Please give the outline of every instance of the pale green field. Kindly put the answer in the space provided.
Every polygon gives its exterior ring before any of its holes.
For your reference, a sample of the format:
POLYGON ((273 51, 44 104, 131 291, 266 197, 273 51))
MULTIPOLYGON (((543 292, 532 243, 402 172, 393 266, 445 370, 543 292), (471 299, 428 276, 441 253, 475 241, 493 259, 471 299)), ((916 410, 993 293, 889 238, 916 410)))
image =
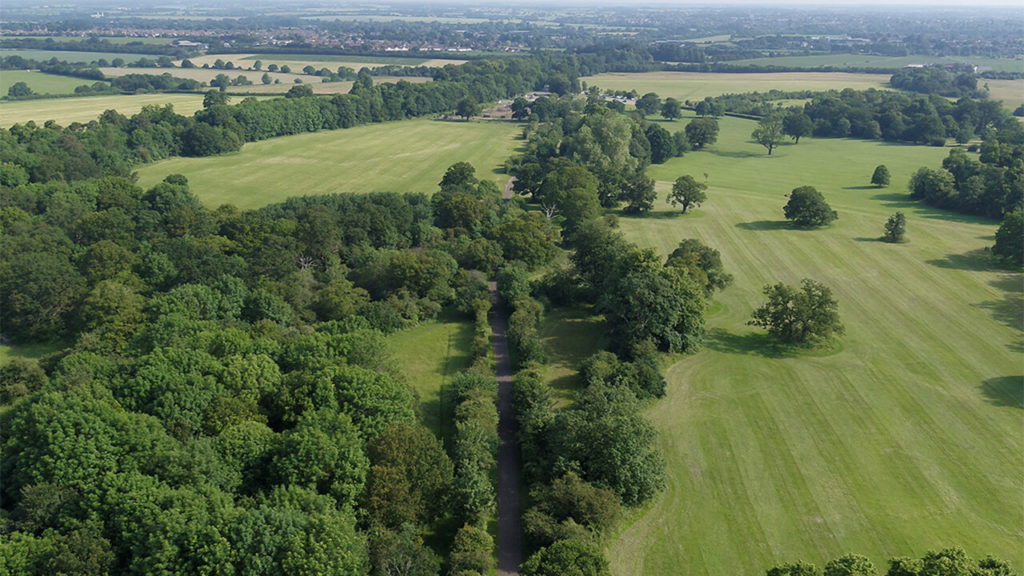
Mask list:
MULTIPOLYGON (((123 44, 138 43, 150 45, 165 45, 169 44, 174 40, 173 38, 153 37, 137 37, 115 36, 100 36, 99 39, 114 44, 123 44)), ((55 42, 59 42, 78 41, 84 39, 80 37, 66 36, 32 35, 24 36, 5 36, 4 39, 42 39, 53 38, 55 42)))
POLYGON ((979 86, 988 86, 990 98, 996 100, 1001 100, 1005 108, 1011 112, 1024 103, 1024 79, 1020 80, 993 80, 979 79, 979 86))
POLYGON ((49 354, 59 351, 63 348, 63 344, 30 344, 16 346, 0 345, 0 367, 12 359, 17 358, 38 359, 49 354))
POLYGON ((387 191, 433 193, 448 166, 466 160, 477 168, 477 177, 495 179, 502 188, 509 176, 500 174, 504 161, 518 144, 517 137, 521 131, 515 124, 495 121, 460 122, 419 119, 361 126, 346 130, 325 131, 280 138, 246 144, 240 152, 217 157, 199 158, 175 158, 142 167, 138 170, 140 186, 150 187, 170 174, 179 173, 187 176, 192 190, 209 207, 230 203, 242 208, 254 208, 281 201, 290 196, 356 192, 387 191))
POLYGON ((784 90, 822 90, 850 88, 861 90, 871 88, 888 88, 889 75, 808 72, 736 74, 717 73, 664 72, 643 73, 610 73, 581 78, 591 86, 596 86, 608 90, 635 90, 640 94, 655 92, 662 98, 673 97, 681 101, 696 100, 730 93, 763 92, 773 89, 784 90))
POLYGON ((808 55, 769 57, 722 62, 723 65, 745 65, 752 64, 768 66, 793 67, 805 67, 810 68, 826 66, 839 67, 857 67, 898 68, 916 64, 931 64, 940 65, 962 63, 978 66, 980 71, 990 70, 1004 72, 1024 72, 1024 59, 1002 58, 998 59, 970 56, 953 56, 945 57, 914 55, 902 57, 894 57, 853 54, 832 54, 828 55, 808 55))
POLYGON ((726 117, 718 145, 650 169, 662 190, 683 173, 710 180, 709 200, 691 215, 677 217, 660 198, 658 211, 646 217, 620 219, 626 238, 666 254, 683 238, 695 237, 718 249, 735 282, 717 297, 704 350, 676 360, 668 371, 668 396, 652 405, 647 415, 659 430, 668 465, 667 489, 609 544, 615 575, 759 575, 776 563, 801 558, 819 565, 846 552, 864 553, 883 571, 890 555, 920 556, 928 550, 960 544, 975 558, 993 554, 1024 568, 1024 390, 1023 275, 991 267, 984 249, 992 244, 996 223, 939 211, 906 200, 906 184, 912 172, 922 165, 937 167, 948 150, 849 140, 810 139, 778 149, 772 157, 748 138, 755 123, 726 117), (779 281, 795 284, 807 276, 833 288, 847 333, 832 350, 796 354, 775 348, 760 330, 744 324, 763 299, 762 286, 779 281), (839 221, 812 232, 792 229, 783 219, 784 193, 802 184, 815 185, 839 213, 839 221), (886 217, 898 209, 907 214, 909 242, 895 245, 878 241, 886 217), (894 182, 889 190, 866 187, 876 164, 888 165, 894 182))
POLYGON ((56 57, 59 61, 76 62, 91 62, 103 59, 110 61, 116 58, 122 58, 127 62, 133 62, 145 58, 155 61, 158 56, 145 54, 105 52, 67 51, 53 50, 8 49, 0 49, 0 58, 17 55, 27 59, 46 61, 56 57))
POLYGON ((203 96, 199 94, 144 94, 138 95, 98 96, 6 102, 0 102, 0 127, 8 127, 16 123, 24 123, 31 120, 39 124, 51 119, 64 126, 74 122, 85 123, 98 118, 100 114, 109 109, 115 109, 122 114, 130 116, 139 112, 143 106, 172 104, 178 114, 190 116, 202 107, 203 96))
POLYGON ((36 94, 72 94, 75 88, 82 85, 91 85, 96 81, 85 79, 44 73, 37 71, 13 70, 2 70, 0 74, 0 96, 6 96, 10 87, 17 82, 25 82, 36 94))
POLYGON ((424 58, 398 57, 377 57, 353 55, 278 54, 240 53, 238 54, 209 54, 188 59, 198 67, 207 64, 212 67, 216 61, 231 62, 238 68, 250 68, 259 60, 264 71, 271 64, 288 65, 293 72, 300 72, 306 65, 311 65, 318 69, 325 67, 335 71, 339 66, 346 66, 358 70, 363 67, 372 68, 385 65, 417 66, 421 65, 442 66, 448 63, 461 64, 466 60, 439 60, 424 58))
POLYGON ((395 357, 398 361, 410 385, 417 393, 421 406, 420 421, 438 435, 442 435, 442 423, 451 419, 452 414, 444 412, 452 408, 442 406, 441 391, 457 372, 468 367, 470 363, 469 351, 473 330, 471 322, 450 318, 444 318, 391 335, 388 339, 395 357))

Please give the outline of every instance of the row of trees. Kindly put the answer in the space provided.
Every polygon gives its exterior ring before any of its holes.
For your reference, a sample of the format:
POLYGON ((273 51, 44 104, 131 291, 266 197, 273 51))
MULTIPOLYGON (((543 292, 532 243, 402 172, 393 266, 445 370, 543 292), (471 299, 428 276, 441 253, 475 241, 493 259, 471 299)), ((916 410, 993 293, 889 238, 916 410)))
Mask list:
MULTIPOLYGON (((973 559, 961 548, 955 547, 937 551, 930 551, 920 558, 894 557, 888 561, 889 567, 884 576, 1010 576, 1016 573, 1008 563, 990 556, 980 560, 973 559)), ((857 554, 847 554, 829 561, 821 572, 814 564, 801 561, 778 565, 765 571, 767 576, 855 576, 877 576, 881 574, 868 558, 857 554)))

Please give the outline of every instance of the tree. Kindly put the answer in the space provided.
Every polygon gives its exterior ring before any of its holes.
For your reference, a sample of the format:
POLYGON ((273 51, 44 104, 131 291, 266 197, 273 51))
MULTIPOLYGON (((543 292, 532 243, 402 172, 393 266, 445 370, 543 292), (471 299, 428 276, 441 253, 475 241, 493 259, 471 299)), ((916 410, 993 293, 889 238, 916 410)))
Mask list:
POLYGON ((203 108, 209 108, 218 105, 224 105, 228 104, 229 98, 223 91, 210 90, 205 93, 203 101, 203 108))
POLYGON ((667 119, 677 119, 681 117, 681 104, 677 99, 669 97, 665 100, 661 107, 662 116, 667 119))
POLYGON ((812 135, 813 130, 813 122, 807 115, 802 112, 795 112, 786 115, 783 119, 783 133, 793 138, 798 145, 800 137, 812 135))
POLYGON ((8 96, 11 98, 20 98, 32 95, 35 92, 23 81, 19 81, 10 86, 8 90, 8 96))
POLYGON ((837 219, 837 213, 831 209, 820 192, 811 186, 802 186, 793 190, 790 195, 790 199, 784 208, 785 217, 793 221, 798 227, 813 227, 825 225, 837 219))
POLYGON ((838 316, 838 305, 829 288, 811 279, 804 278, 801 282, 801 287, 797 289, 781 283, 765 286, 764 292, 768 299, 763 305, 754 311, 752 319, 747 324, 765 328, 773 336, 786 343, 807 344, 826 340, 835 335, 842 335, 844 330, 838 316))
POLYGON ((766 571, 766 576, 818 576, 819 572, 815 565, 798 560, 796 563, 786 564, 776 566, 766 571))
POLYGON ((697 239, 692 238, 682 240, 679 245, 669 256, 665 265, 685 269, 690 276, 698 280, 704 287, 705 296, 710 297, 714 290, 722 290, 732 282, 733 277, 725 271, 718 250, 710 247, 697 239))
POLYGON ((682 213, 686 214, 688 209, 691 205, 698 206, 707 199, 706 191, 709 186, 705 183, 699 182, 689 175, 685 175, 677 178, 666 200, 674 207, 677 205, 682 205, 682 213))
POLYGON ((468 121, 471 117, 479 115, 481 112, 481 106, 471 97, 467 96, 459 100, 456 105, 456 114, 468 121))
POLYGON ((644 114, 649 115, 655 114, 661 106, 661 100, 656 93, 651 92, 644 95, 635 102, 636 109, 642 111, 644 114))
POLYGON ((890 242, 902 242, 904 237, 906 226, 906 218, 902 212, 898 211, 889 217, 885 224, 885 231, 884 238, 890 242))
POLYGON ((992 250, 993 254, 1013 264, 1020 266, 1024 257, 1024 213, 1019 209, 1005 215, 1003 220, 995 235, 995 244, 992 250))
POLYGON ((272 79, 269 73, 265 72, 262 76, 261 78, 261 82, 266 85, 272 83, 272 79))
POLYGON ((628 203, 624 210, 626 213, 640 213, 648 211, 652 209, 657 195, 654 186, 654 180, 642 172, 636 172, 627 179, 621 192, 621 198, 628 203))
POLYGON ((517 120, 522 120, 527 118, 530 114, 529 103, 526 99, 521 96, 517 96, 513 101, 510 106, 512 114, 512 119, 517 120))
POLYGON ((470 571, 471 573, 486 574, 493 568, 493 540, 486 530, 470 524, 466 524, 456 533, 449 558, 452 574, 458 575, 463 571, 470 571))
POLYGON ((885 165, 879 165, 875 169, 871 178, 871 184, 880 188, 887 187, 890 182, 890 173, 888 169, 885 165))
POLYGON ((719 130, 718 122, 712 118, 697 118, 689 122, 685 129, 686 136, 692 145, 698 148, 702 148, 706 145, 716 143, 719 130))
POLYGON ((783 127, 783 121, 781 115, 772 113, 766 116, 761 119, 752 134, 752 138, 767 149, 770 156, 773 150, 782 140, 784 136, 783 127))
POLYGON ((558 540, 548 548, 541 548, 522 564, 521 571, 522 576, 610 576, 609 566, 600 549, 596 544, 580 539, 558 540))
POLYGON ((659 125, 653 123, 648 125, 644 132, 651 149, 651 162, 655 164, 660 164, 677 155, 675 141, 671 133, 659 125))

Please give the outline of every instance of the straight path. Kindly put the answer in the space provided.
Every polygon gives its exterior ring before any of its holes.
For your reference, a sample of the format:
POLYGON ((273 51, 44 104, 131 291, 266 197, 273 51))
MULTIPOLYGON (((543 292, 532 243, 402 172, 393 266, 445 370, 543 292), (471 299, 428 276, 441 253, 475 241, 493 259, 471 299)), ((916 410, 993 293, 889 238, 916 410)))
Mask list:
MULTIPOLYGON (((498 513, 497 524, 498 576, 517 576, 522 559, 522 542, 519 503, 518 469, 519 457, 517 442, 517 425, 511 399, 513 383, 512 370, 506 333, 507 323, 505 311, 498 295, 495 280, 490 280, 488 284, 492 306, 490 316, 495 356, 495 369, 498 383, 499 441, 497 460, 497 501, 498 513)), ((515 177, 511 177, 502 198, 506 203, 512 198, 515 177)))

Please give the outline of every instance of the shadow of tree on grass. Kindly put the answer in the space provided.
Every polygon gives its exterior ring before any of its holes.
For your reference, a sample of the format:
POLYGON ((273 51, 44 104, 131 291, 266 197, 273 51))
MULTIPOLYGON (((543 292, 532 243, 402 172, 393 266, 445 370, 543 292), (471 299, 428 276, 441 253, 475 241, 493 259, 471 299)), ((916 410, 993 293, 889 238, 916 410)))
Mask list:
POLYGON ((738 228, 746 230, 758 231, 779 230, 794 229, 790 222, 783 220, 759 220, 761 221, 742 222, 735 225, 738 228))
POLYGON ((983 395, 989 402, 997 406, 1016 407, 1014 408, 1024 409, 1024 376, 1008 376, 989 379, 983 382, 980 387, 983 395))
POLYGON ((796 349, 781 345, 765 333, 752 332, 743 334, 735 334, 722 329, 712 329, 706 334, 705 345, 708 349, 724 353, 746 355, 757 355, 772 358, 796 357, 796 349))
POLYGON ((935 259, 926 261, 926 263, 932 265, 943 268, 971 271, 983 271, 997 268, 992 262, 991 253, 988 249, 976 249, 960 254, 948 254, 945 259, 935 259))

